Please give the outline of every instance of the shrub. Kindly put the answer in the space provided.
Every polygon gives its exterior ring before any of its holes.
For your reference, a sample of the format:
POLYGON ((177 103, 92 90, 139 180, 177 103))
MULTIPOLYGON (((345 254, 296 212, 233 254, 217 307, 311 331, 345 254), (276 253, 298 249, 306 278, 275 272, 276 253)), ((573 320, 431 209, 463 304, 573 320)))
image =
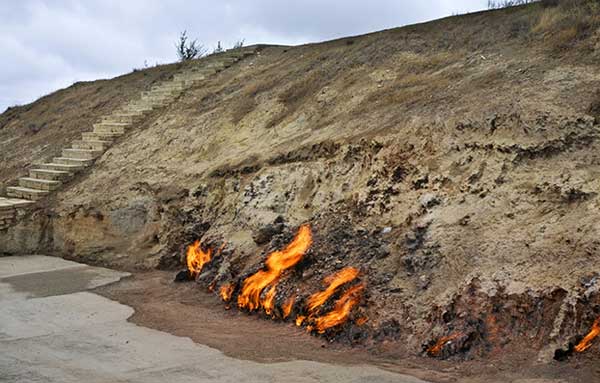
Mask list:
POLYGON ((233 49, 239 49, 243 47, 245 42, 245 40, 243 39, 238 40, 235 44, 234 43, 233 49))
POLYGON ((206 53, 202 45, 198 44, 197 40, 189 40, 188 36, 186 31, 183 31, 180 35, 178 43, 176 44, 177 54, 180 61, 186 61, 201 57, 206 53))
POLYGON ((216 54, 224 52, 224 48, 222 46, 220 41, 218 41, 217 47, 213 50, 213 54, 216 54))

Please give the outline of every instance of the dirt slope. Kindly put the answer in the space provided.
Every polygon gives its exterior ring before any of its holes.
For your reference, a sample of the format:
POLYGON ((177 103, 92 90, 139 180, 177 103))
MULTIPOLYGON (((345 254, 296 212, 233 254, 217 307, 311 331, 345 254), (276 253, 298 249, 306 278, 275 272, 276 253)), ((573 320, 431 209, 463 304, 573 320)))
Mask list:
MULTIPOLYGON (((260 267, 266 253, 287 243, 301 223, 311 222, 315 241, 304 262, 280 284, 276 301, 280 304, 295 291, 301 300, 321 287, 321 278, 346 265, 359 267, 368 288, 359 312, 370 319, 365 327, 350 326, 330 337, 379 349, 394 348, 397 355, 420 355, 428 344, 447 334, 460 334, 440 357, 481 358, 497 352, 525 348, 533 360, 551 361, 553 352, 587 331, 600 311, 599 278, 599 126, 595 119, 600 83, 598 15, 594 6, 579 14, 569 7, 545 9, 538 5, 468 15, 341 40, 290 48, 269 47, 188 92, 177 103, 155 115, 104 154, 97 165, 3 237, 5 252, 44 251, 127 268, 179 267, 184 247, 199 237, 214 248, 228 242, 221 257, 208 266, 201 283, 237 282, 260 267)), ((164 67, 97 84, 77 85, 0 117, 0 142, 4 142, 1 181, 15 178, 19 168, 45 154, 43 143, 58 147, 102 112, 171 70, 164 67), (29 122, 46 112, 64 119, 35 133, 25 134, 29 122), (78 111, 60 113, 67 105, 78 105, 78 111), (24 147, 35 153, 23 156, 24 147)), ((597 347, 581 358, 600 355, 597 347)))

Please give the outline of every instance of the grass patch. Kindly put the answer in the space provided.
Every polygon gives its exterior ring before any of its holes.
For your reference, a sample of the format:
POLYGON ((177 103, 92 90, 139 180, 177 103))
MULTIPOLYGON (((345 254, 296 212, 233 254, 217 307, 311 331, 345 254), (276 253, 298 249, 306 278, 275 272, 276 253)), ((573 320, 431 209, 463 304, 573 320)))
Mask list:
POLYGON ((554 50, 561 51, 575 46, 589 37, 600 27, 600 2, 596 0, 566 0, 560 2, 557 7, 548 7, 543 9, 537 22, 532 29, 533 33, 542 35, 554 50))

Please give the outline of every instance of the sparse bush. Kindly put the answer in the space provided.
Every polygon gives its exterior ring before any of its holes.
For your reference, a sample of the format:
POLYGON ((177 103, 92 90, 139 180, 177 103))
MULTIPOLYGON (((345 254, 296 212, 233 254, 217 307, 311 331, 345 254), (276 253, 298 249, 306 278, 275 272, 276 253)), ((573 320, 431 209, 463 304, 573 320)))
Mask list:
POLYGON ((217 47, 213 50, 213 54, 216 54, 224 52, 224 48, 222 46, 220 41, 218 41, 217 47))
POLYGON ((234 43, 233 49, 240 49, 244 46, 245 40, 243 39, 238 40, 235 44, 234 43))
POLYGON ((519 6, 531 3, 538 1, 539 0, 488 0, 488 9, 498 9, 519 6))
POLYGON ((181 62, 186 61, 201 57, 206 53, 202 45, 198 44, 197 40, 189 40, 188 36, 186 31, 183 31, 180 35, 178 43, 176 44, 177 54, 181 62))

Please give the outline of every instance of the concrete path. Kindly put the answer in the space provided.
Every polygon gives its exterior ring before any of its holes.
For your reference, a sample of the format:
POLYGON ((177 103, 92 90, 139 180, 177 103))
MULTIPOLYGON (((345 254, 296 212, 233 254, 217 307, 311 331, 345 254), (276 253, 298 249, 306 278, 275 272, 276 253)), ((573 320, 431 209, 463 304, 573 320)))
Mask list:
POLYGON ((188 338, 183 338, 131 324, 126 320, 133 314, 133 309, 85 290, 117 281, 128 274, 100 268, 95 268, 51 257, 31 256, 0 258, 0 382, 58 382, 62 383, 129 382, 236 382, 376 382, 426 383, 419 379, 391 373, 369 366, 340 366, 304 361, 264 364, 227 357, 217 350, 193 342, 188 338))

